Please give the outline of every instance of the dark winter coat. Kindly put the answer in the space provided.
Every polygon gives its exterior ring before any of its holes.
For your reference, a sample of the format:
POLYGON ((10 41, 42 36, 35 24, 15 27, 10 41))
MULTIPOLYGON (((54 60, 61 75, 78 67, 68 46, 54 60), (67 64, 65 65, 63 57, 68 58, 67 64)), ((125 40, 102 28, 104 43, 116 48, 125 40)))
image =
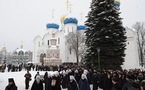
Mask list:
POLYGON ((47 78, 45 81, 45 90, 52 90, 51 81, 52 83, 52 78, 47 78))
POLYGON ((43 90, 43 84, 41 80, 40 79, 40 83, 38 85, 36 81, 37 80, 35 80, 31 88, 31 90, 43 90))
POLYGON ((112 79, 107 77, 108 76, 104 77, 103 86, 103 90, 111 90, 112 88, 112 79))
POLYGON ((122 90, 122 88, 119 83, 117 83, 113 85, 112 90, 122 90))
POLYGON ((9 84, 8 86, 6 86, 5 90, 17 90, 17 86, 13 85, 10 86, 9 84))
POLYGON ((123 87, 123 90, 140 90, 140 85, 136 82, 132 80, 130 80, 126 82, 123 87))
POLYGON ((13 84, 11 85, 7 85, 5 89, 6 90, 17 90, 17 86, 15 84, 14 80, 12 80, 13 84))
POLYGON ((90 90, 90 86, 87 79, 81 80, 83 79, 80 79, 79 84, 79 89, 82 90, 90 90))
POLYGON ((75 73, 75 75, 74 75, 77 82, 78 84, 80 79, 81 79, 81 75, 79 73, 75 73))
POLYGON ((61 90, 60 84, 61 86, 61 80, 59 76, 57 77, 53 77, 54 80, 56 80, 56 82, 55 86, 52 86, 52 90, 61 90))
POLYGON ((31 79, 31 74, 30 73, 26 73, 24 77, 25 77, 25 82, 28 83, 31 79))
POLYGON ((89 73, 86 75, 88 80, 89 84, 91 84, 91 74, 89 73))
POLYGON ((63 76, 62 81, 62 87, 63 89, 67 88, 69 80, 67 75, 65 76, 63 76))
POLYGON ((97 75, 93 75, 92 77, 93 89, 94 90, 98 90, 99 83, 97 82, 99 82, 98 77, 97 75))
POLYGON ((76 82, 74 80, 73 82, 69 82, 68 85, 68 90, 78 90, 78 87, 76 82))

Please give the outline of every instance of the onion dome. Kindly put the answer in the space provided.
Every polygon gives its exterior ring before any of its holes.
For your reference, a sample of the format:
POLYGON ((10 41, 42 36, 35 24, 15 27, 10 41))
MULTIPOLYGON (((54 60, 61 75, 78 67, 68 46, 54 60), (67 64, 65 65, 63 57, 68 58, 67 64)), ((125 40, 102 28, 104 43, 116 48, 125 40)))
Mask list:
POLYGON ((61 24, 64 20, 66 16, 61 16, 60 20, 61 22, 61 24))
POLYGON ((51 22, 50 20, 51 23, 46 24, 46 27, 47 29, 52 28, 58 29, 59 27, 60 26, 56 23, 55 22, 53 18, 51 22))
POLYGON ((6 49, 5 44, 4 44, 2 48, 2 49, 6 49))
POLYGON ((87 30, 86 27, 88 26, 80 25, 78 27, 77 25, 77 30, 87 30))
POLYGON ((78 32, 80 30, 87 30, 86 27, 88 27, 84 25, 84 21, 81 19, 83 18, 81 18, 77 27, 78 32))
POLYGON ((72 16, 70 16, 70 13, 64 20, 64 24, 70 24, 68 23, 78 24, 78 20, 72 16))
POLYGON ((115 2, 114 0, 115 4, 119 9, 120 5, 120 0, 115 0, 115 2))

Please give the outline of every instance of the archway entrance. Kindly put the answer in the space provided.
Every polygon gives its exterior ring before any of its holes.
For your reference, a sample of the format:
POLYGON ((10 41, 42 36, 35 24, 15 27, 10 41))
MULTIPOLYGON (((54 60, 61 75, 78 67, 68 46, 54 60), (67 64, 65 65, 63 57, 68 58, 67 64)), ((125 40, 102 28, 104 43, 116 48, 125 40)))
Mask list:
POLYGON ((44 64, 44 59, 46 56, 45 52, 44 54, 41 54, 40 57, 40 64, 41 62, 43 66, 44 64))

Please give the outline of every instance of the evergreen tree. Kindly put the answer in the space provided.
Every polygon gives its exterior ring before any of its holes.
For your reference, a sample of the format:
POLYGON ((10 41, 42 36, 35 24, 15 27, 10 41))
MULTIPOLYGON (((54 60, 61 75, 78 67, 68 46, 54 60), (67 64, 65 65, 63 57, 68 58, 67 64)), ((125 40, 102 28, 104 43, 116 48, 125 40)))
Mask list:
POLYGON ((100 59, 101 69, 121 69, 121 65, 123 64, 125 54, 124 54, 126 43, 126 38, 125 33, 126 33, 125 29, 122 25, 122 19, 119 15, 120 13, 118 9, 115 5, 114 0, 92 0, 91 6, 91 10, 87 16, 88 18, 86 22, 87 29, 86 34, 86 44, 87 48, 85 58, 86 63, 88 66, 92 66, 98 68, 98 57, 97 48, 100 48, 100 59))

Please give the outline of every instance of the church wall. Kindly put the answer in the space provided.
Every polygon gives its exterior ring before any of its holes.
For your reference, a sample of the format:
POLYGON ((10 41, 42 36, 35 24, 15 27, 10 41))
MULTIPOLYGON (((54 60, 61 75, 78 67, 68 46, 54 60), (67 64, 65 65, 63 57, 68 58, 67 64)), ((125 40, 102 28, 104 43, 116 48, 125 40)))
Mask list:
POLYGON ((47 30, 49 34, 52 34, 53 30, 55 32, 59 31, 57 29, 53 28, 48 28, 47 30))
POLYGON ((57 45, 59 46, 60 52, 60 60, 61 58, 62 62, 65 62, 65 37, 63 32, 57 32, 55 36, 56 39, 57 37, 57 45))
POLYGON ((126 28, 127 34, 126 32, 127 38, 126 46, 125 55, 126 53, 124 65, 122 65, 122 68, 125 69, 129 69, 133 68, 131 69, 138 68, 139 68, 139 59, 137 45, 136 37, 136 33, 132 30, 128 28, 126 28))
POLYGON ((72 23, 70 24, 68 24, 64 25, 64 33, 67 34, 70 32, 73 32, 77 30, 77 25, 72 23))
POLYGON ((33 54, 33 61, 36 65, 36 63, 39 63, 40 59, 39 61, 40 57, 38 54, 38 51, 42 45, 42 37, 38 36, 36 36, 33 42, 34 47, 33 54))

